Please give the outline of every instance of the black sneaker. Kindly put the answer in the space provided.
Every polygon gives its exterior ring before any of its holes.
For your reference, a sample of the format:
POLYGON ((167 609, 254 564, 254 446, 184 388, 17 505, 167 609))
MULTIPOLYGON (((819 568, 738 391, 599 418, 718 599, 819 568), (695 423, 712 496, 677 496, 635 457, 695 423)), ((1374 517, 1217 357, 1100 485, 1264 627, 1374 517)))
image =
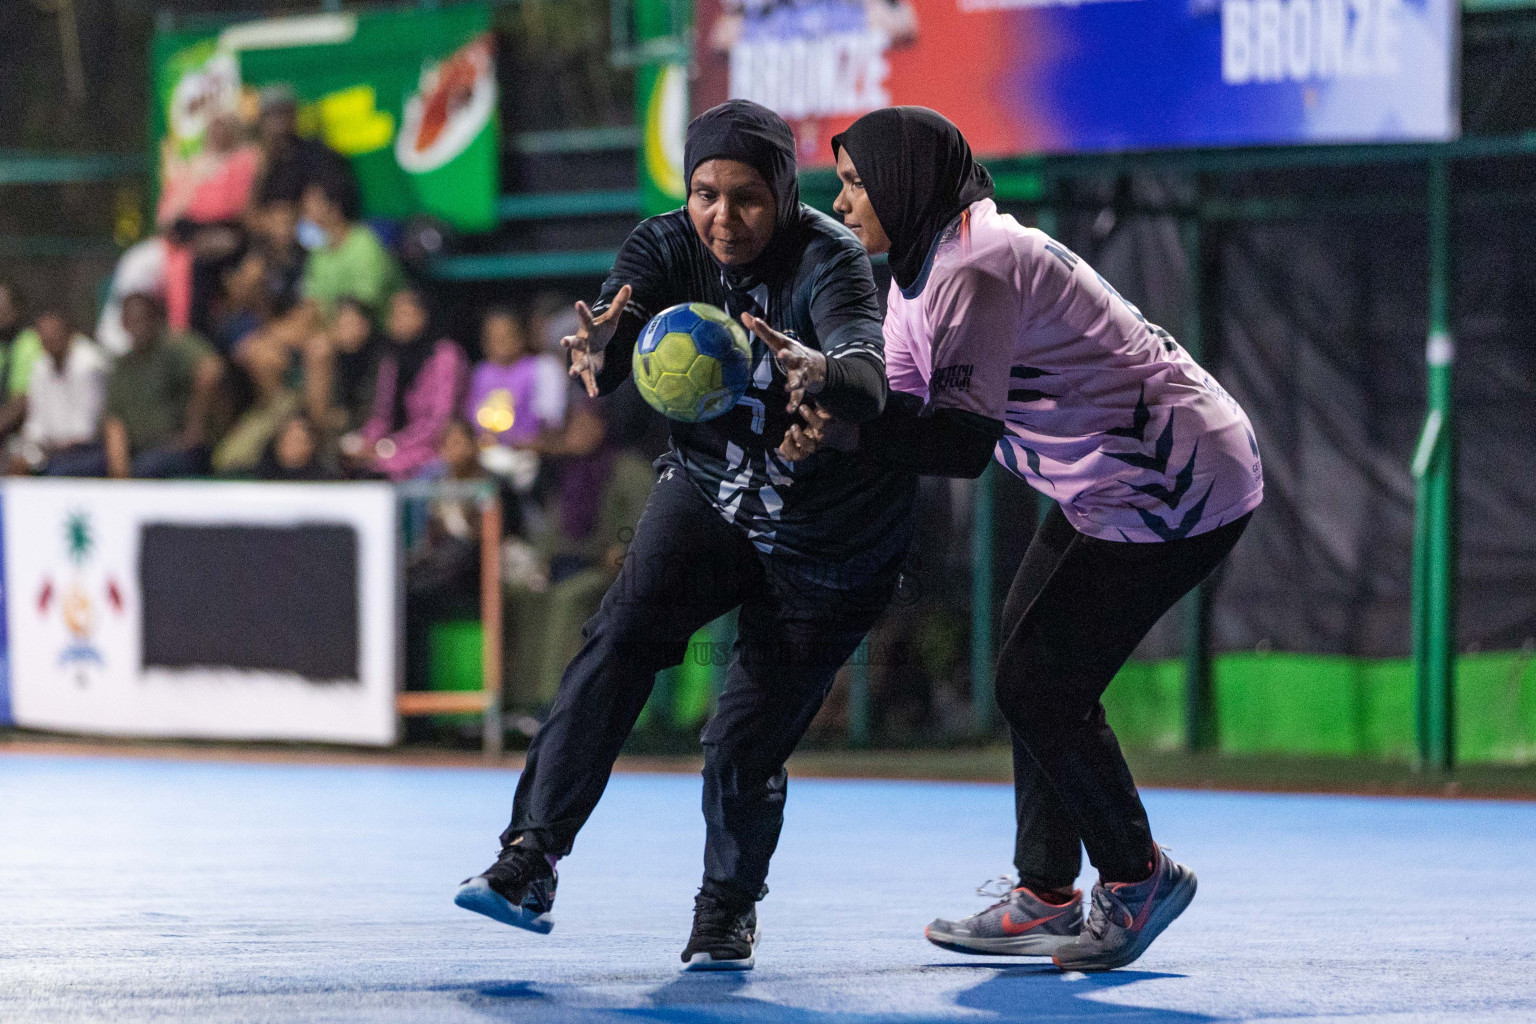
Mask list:
POLYGON ((551 932, 554 923, 547 917, 555 898, 557 878, 553 859, 542 853, 517 847, 506 847, 492 866, 483 873, 464 880, 453 899, 456 905, 513 926, 544 934, 551 932))
POLYGON ((695 900, 695 913, 691 938, 681 956, 685 971, 750 970, 754 965, 754 951, 761 935, 754 902, 741 903, 724 899, 701 890, 695 900))

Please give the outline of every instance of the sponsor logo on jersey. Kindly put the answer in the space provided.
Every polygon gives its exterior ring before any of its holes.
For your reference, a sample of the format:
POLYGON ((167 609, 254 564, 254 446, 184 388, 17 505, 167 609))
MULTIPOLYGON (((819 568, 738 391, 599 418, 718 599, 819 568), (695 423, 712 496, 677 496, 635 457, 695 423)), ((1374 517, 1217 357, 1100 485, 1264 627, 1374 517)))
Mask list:
POLYGON ((974 368, 974 364, 956 364, 935 369, 931 383, 931 391, 947 390, 952 391, 969 391, 974 368))

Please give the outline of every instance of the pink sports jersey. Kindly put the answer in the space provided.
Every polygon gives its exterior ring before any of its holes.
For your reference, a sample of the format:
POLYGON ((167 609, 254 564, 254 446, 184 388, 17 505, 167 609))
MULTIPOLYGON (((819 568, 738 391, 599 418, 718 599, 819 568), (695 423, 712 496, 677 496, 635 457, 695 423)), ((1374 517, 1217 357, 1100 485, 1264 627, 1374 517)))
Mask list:
POLYGON ((1256 442, 1244 410, 1161 328, 1151 323, 1078 256, 1041 231, 1023 226, 988 199, 975 202, 938 237, 927 268, 907 295, 893 283, 883 332, 890 387, 925 398, 928 410, 950 407, 1005 422, 1007 434, 996 446, 996 459, 1059 505, 1074 528, 1089 536, 1112 541, 1157 542, 1197 535, 1238 519, 1262 500, 1262 473, 1256 442))

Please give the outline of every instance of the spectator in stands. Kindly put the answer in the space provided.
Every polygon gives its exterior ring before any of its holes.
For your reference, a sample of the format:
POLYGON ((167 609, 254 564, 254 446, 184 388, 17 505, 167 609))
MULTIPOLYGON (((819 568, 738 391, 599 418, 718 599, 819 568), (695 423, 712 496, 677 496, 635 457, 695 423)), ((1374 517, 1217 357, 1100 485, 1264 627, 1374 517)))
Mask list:
POLYGON ((212 333, 209 338, 221 355, 230 356, 237 350, 244 339, 273 319, 273 298, 268 290, 266 257, 258 247, 245 244, 237 259, 233 260, 221 276, 221 293, 211 320, 212 333))
POLYGON ((244 223, 260 161, 260 152, 255 146, 244 143, 239 119, 231 112, 210 118, 201 150, 184 160, 171 153, 164 160, 164 184, 155 222, 168 241, 164 277, 169 324, 176 329, 191 329, 211 335, 210 307, 218 295, 220 277, 246 244, 244 223))
POLYGON ((274 202, 299 203, 306 189, 318 181, 352 180, 351 166, 345 158, 318 140, 301 138, 297 133, 298 98, 290 86, 274 85, 260 90, 257 128, 258 142, 264 156, 265 170, 257 190, 257 204, 264 207, 274 202))
POLYGON ((433 460, 449 424, 459 410, 467 373, 467 359, 459 346, 434 326, 424 294, 413 287, 398 290, 390 299, 386 347, 378 362, 371 416, 360 430, 343 438, 342 453, 356 467, 400 481, 415 476, 433 460))
POLYGON ((274 316, 284 316, 293 310, 302 300, 301 286, 307 255, 297 236, 299 210, 297 202, 274 201, 262 205, 253 210, 249 218, 252 230, 252 246, 262 257, 265 277, 264 286, 274 316))
POLYGON ((118 260, 94 334, 96 342, 111 356, 121 356, 131 348, 131 342, 122 323, 122 304, 126 296, 139 292, 163 294, 165 289, 165 275, 169 244, 163 237, 152 236, 129 247, 118 260))
MULTIPOLYGON (((210 119, 201 149, 188 159, 169 153, 163 164, 163 184, 156 219, 157 226, 162 232, 183 221, 202 224, 242 221, 250 202, 261 158, 260 149, 243 141, 240 121, 234 113, 218 114, 210 119)), ((167 145, 175 145, 167 138, 167 145)))
POLYGON ((485 357, 473 370, 466 405, 466 416, 475 427, 482 452, 482 461, 489 470, 509 479, 517 490, 526 491, 532 484, 538 468, 538 456, 529 449, 541 434, 560 429, 564 421, 568 383, 565 371, 555 356, 533 350, 522 324, 510 309, 496 306, 485 314, 482 324, 482 351, 485 357))
POLYGON ((287 365, 281 354, 264 347, 253 353, 245 365, 254 393, 253 400, 214 449, 211 461, 214 472, 226 476, 244 476, 255 469, 283 425, 299 412, 302 404, 299 394, 285 383, 287 365))
POLYGON ((334 478, 323 460, 319 433, 312 422, 302 413, 295 412, 284 419, 273 437, 268 443, 256 468, 255 476, 260 480, 289 482, 326 480, 334 478))
POLYGON ((107 380, 103 442, 56 455, 49 469, 58 475, 162 478, 194 475, 207 470, 210 416, 223 371, 221 361, 208 343, 193 333, 168 329, 163 303, 158 296, 135 292, 123 300, 123 324, 131 340, 131 349, 113 364, 107 380))
POLYGON ((0 385, 4 385, 4 399, 25 392, 26 376, 21 376, 12 389, 15 367, 24 363, 24 372, 30 372, 30 363, 40 349, 40 344, 33 329, 26 324, 23 298, 17 286, 8 281, 0 281, 0 385))
POLYGON ((338 301, 333 327, 329 335, 333 348, 331 399, 333 424, 340 424, 346 432, 361 429, 372 413, 373 394, 379 361, 385 353, 388 343, 365 306, 356 299, 345 297, 338 301))
POLYGON ((32 363, 26 392, 11 400, 0 414, 4 430, 9 432, 11 422, 21 422, 19 444, 15 449, 27 471, 48 473, 55 458, 67 461, 72 452, 84 450, 98 440, 104 404, 108 364, 106 355, 88 338, 74 331, 67 313, 58 308, 44 308, 34 321, 42 355, 32 363))
POLYGON ((378 321, 387 297, 404 282, 400 268, 373 230, 358 221, 360 205, 355 184, 349 179, 333 178, 310 183, 304 193, 303 216, 318 229, 320 245, 309 253, 302 277, 302 303, 258 333, 247 338, 236 355, 241 364, 248 364, 257 348, 277 349, 285 360, 297 351, 303 354, 306 408, 317 424, 327 430, 340 426, 333 395, 336 355, 341 346, 333 334, 338 303, 346 297, 357 301, 378 321))

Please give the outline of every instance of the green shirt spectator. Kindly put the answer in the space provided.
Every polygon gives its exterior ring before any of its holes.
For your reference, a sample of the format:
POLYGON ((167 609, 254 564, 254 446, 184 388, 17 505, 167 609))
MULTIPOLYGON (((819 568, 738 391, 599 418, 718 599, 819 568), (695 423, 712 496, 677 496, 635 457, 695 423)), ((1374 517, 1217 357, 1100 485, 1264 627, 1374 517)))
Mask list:
POLYGON ((179 441, 186 428, 199 364, 216 354, 211 346, 196 334, 166 329, 151 345, 133 348, 114 362, 107 384, 106 412, 122 422, 132 451, 173 446, 179 441))
POLYGON ((326 321, 332 320, 337 302, 343 298, 354 298, 377 315, 381 313, 389 296, 403 285, 404 279, 399 266, 373 231, 364 224, 352 223, 346 225, 338 240, 311 251, 305 268, 302 283, 303 296, 314 301, 326 321))
POLYGON ((12 344, 7 363, 5 384, 5 398, 14 398, 27 392, 33 366, 43 351, 41 339, 35 328, 28 327, 18 332, 12 344))

